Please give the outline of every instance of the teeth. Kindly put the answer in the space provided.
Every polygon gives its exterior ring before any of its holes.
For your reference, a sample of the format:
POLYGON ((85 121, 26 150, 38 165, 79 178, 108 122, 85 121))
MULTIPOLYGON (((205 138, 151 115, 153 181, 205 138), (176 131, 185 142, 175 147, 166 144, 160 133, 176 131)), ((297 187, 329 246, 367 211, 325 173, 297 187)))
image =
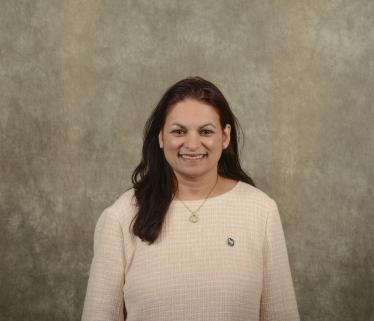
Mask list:
POLYGON ((188 155, 181 155, 182 158, 189 159, 200 159, 204 157, 206 155, 198 155, 194 156, 188 155))

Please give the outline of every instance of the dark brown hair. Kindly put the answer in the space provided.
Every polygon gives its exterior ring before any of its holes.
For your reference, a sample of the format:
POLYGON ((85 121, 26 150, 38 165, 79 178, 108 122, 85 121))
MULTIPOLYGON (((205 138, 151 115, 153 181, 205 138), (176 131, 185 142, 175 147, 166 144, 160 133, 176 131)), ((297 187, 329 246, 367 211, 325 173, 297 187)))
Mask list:
POLYGON ((145 125, 143 137, 142 160, 132 173, 132 180, 138 212, 133 219, 133 233, 142 240, 151 244, 156 241, 161 232, 165 217, 177 189, 177 179, 172 169, 165 159, 164 152, 159 146, 158 136, 165 123, 168 108, 185 99, 190 98, 207 104, 215 108, 219 114, 220 122, 222 129, 227 124, 231 124, 230 142, 228 147, 224 149, 218 163, 218 174, 224 177, 242 181, 254 186, 254 182, 241 168, 239 157, 237 128, 241 128, 237 119, 232 112, 227 101, 219 89, 212 83, 200 77, 189 77, 178 82, 170 87, 164 94, 154 109, 145 125))

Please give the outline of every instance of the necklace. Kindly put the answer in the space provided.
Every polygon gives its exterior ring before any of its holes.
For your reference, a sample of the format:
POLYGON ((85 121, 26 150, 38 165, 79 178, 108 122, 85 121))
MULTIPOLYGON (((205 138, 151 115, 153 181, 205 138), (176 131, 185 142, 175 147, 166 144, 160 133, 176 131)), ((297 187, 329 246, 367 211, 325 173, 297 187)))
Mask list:
POLYGON ((193 223, 197 223, 195 222, 199 221, 199 217, 196 214, 205 203, 207 200, 209 196, 213 190, 216 186, 218 181, 218 176, 217 174, 217 178, 215 183, 211 190, 209 192, 205 199, 203 201, 201 205, 195 210, 194 211, 189 208, 182 200, 180 200, 182 203, 191 214, 189 218, 189 220, 193 223))

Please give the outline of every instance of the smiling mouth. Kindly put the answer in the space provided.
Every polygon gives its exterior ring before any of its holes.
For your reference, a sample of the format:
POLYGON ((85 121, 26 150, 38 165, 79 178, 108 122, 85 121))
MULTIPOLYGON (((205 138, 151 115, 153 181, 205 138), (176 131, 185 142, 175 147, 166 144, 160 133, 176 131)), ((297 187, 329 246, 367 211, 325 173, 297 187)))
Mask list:
POLYGON ((178 156, 184 159, 193 160, 199 159, 203 159, 203 158, 207 157, 207 154, 178 154, 178 156))

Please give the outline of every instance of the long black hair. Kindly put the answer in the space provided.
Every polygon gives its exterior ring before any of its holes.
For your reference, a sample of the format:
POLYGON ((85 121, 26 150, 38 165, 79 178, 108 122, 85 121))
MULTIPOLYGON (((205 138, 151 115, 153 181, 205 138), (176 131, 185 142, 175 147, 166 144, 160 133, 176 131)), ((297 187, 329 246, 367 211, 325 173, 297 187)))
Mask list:
POLYGON ((174 84, 166 91, 154 109, 151 115, 145 124, 143 137, 142 160, 132 173, 132 180, 137 207, 137 213, 133 219, 133 233, 142 240, 151 244, 156 241, 161 232, 165 217, 177 189, 177 180, 173 170, 166 160, 163 151, 159 145, 158 136, 165 123, 167 111, 173 105, 188 98, 194 99, 214 107, 219 114, 220 124, 223 129, 227 123, 231 125, 230 142, 228 147, 224 149, 218 163, 218 174, 224 177, 242 181, 254 186, 254 182, 241 168, 239 157, 237 127, 242 130, 238 121, 232 112, 227 101, 219 89, 212 83, 200 77, 189 77, 174 84))

